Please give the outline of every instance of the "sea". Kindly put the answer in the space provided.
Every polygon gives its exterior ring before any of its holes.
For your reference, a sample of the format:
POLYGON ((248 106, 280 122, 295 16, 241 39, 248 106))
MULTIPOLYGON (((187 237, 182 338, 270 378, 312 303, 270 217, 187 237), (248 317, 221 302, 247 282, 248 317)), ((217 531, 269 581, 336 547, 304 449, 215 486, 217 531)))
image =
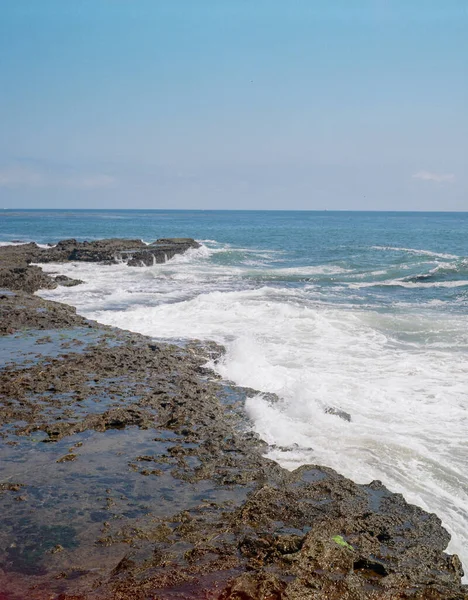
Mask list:
POLYGON ((259 391, 245 402, 246 424, 269 444, 266 455, 290 470, 304 464, 325 465, 361 484, 378 478, 392 491, 402 493, 406 500, 438 515, 453 538, 447 550, 458 553, 468 572, 468 213, 118 210, 71 210, 25 211, 5 210, 0 213, 0 244, 34 241, 51 245, 62 239, 137 238, 149 243, 161 237, 194 237, 202 246, 163 264, 139 268, 80 263, 44 265, 44 270, 84 280, 83 285, 38 291, 41 297, 72 304, 83 316, 160 339, 182 342, 188 339, 213 340, 226 346, 226 356, 213 367, 222 378, 259 391))

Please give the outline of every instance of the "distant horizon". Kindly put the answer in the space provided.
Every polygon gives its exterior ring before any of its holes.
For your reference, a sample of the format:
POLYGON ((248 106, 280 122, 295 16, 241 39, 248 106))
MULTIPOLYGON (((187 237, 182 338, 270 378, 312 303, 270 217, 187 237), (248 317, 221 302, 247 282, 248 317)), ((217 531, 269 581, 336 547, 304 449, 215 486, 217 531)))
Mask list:
POLYGON ((468 214, 468 210, 463 211, 459 210, 387 210, 383 209, 375 210, 353 209, 249 209, 213 209, 191 208, 87 208, 77 208, 70 207, 66 208, 8 208, 0 209, 6 212, 65 212, 69 211, 98 212, 315 212, 322 213, 326 212, 331 213, 362 213, 415 214, 423 213, 446 214, 468 214))

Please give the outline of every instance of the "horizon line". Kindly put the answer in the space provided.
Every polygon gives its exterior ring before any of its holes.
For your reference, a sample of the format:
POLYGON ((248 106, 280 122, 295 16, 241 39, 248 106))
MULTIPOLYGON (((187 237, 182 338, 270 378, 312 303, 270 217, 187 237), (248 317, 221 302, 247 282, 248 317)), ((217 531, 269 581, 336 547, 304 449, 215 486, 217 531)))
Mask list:
POLYGON ((362 209, 247 209, 216 209, 212 208, 208 209, 198 208, 74 208, 6 208, 0 209, 0 211, 9 212, 34 211, 77 211, 98 212, 102 211, 125 212, 149 211, 158 212, 236 212, 313 212, 322 213, 326 212, 333 213, 392 213, 396 214, 417 213, 424 213, 445 214, 449 213, 460 214, 464 214, 468 213, 468 209, 464 210, 426 210, 422 209, 406 210, 397 210, 375 209, 368 210, 362 209))

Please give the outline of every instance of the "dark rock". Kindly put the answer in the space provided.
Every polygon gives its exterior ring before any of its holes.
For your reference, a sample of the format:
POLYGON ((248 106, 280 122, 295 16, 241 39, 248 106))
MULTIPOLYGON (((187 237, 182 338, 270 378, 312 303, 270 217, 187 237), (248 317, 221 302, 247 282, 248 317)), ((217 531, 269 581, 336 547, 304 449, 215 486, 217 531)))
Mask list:
POLYGON ((31 295, 20 292, 13 296, 7 295, 0 296, 0 335, 4 335, 28 328, 41 329, 53 329, 68 328, 78 326, 88 326, 90 322, 76 314, 76 309, 70 306, 50 301, 46 301, 31 295))
POLYGON ((191 238, 161 238, 150 244, 151 246, 160 245, 168 245, 166 246, 175 245, 181 245, 190 247, 194 247, 196 248, 201 246, 191 238))
POLYGON ((62 240, 57 243, 54 247, 58 250, 71 251, 76 247, 79 242, 74 238, 63 240, 62 240))
POLYGON ((15 491, 13 492, 19 491, 23 486, 24 488, 24 484, 20 483, 7 482, 5 483, 0 483, 0 492, 5 491, 15 491))
MULTIPOLYGON (((29 335, 33 342, 24 345, 25 362, 5 365, 0 371, 0 437, 10 462, 28 477, 27 506, 9 492, 21 492, 22 483, 0 483, 3 552, 0 557, 0 596, 38 600, 45 598, 145 600, 149 598, 215 598, 226 600, 468 600, 467 588, 461 585, 462 568, 457 556, 444 554, 450 538, 438 517, 406 503, 402 495, 390 493, 378 480, 361 486, 327 468, 309 464, 290 473, 263 456, 264 443, 246 430, 246 418, 239 407, 253 391, 220 382, 205 367, 207 359, 218 360, 224 349, 212 344, 190 343, 183 348, 93 323, 78 316, 73 308, 23 293, 0 293, 0 330, 5 354, 29 335), (47 347, 62 336, 67 343, 57 342, 57 353, 46 355, 47 347), (39 355, 30 361, 31 344, 39 355), (21 329, 22 335, 8 336, 21 329)), ((134 248, 123 247, 118 239, 106 243, 65 240, 47 251, 29 243, 25 251, 0 252, 0 270, 29 269, 33 289, 39 269, 27 264, 51 253, 65 261, 76 251, 81 260, 120 258, 131 261, 141 252, 140 262, 155 260, 170 248, 187 249, 188 240, 163 240, 145 249, 137 239, 134 248)), ((351 416, 332 406, 326 410, 346 420, 351 416)), ((16 285, 12 275, 6 275, 4 286, 16 285)))
POLYGON ((77 456, 76 454, 70 453, 63 456, 55 461, 58 463, 70 462, 76 460, 77 456))
POLYGON ((61 242, 54 248, 42 253, 40 262, 65 261, 103 262, 109 264, 121 262, 126 262, 131 266, 151 265, 155 263, 162 263, 176 255, 194 247, 199 247, 198 243, 190 239, 177 239, 173 241, 169 239, 163 241, 158 241, 153 245, 149 246, 140 240, 133 240, 113 239, 79 242, 75 240, 68 240, 61 242))
POLYGON ((199 248, 199 244, 190 238, 161 239, 149 246, 138 240, 111 239, 80 242, 74 239, 60 241, 56 246, 48 248, 40 248, 34 243, 6 246, 0 247, 0 288, 25 291, 32 294, 39 289, 54 289, 58 284, 68 286, 77 285, 83 281, 61 276, 53 278, 43 272, 39 267, 31 265, 32 262, 39 263, 77 261, 92 262, 102 262, 108 264, 114 264, 125 261, 130 266, 150 266, 157 263, 162 263, 178 254, 182 253, 191 248, 199 248))
POLYGON ((333 407, 326 407, 324 410, 325 413, 335 415, 346 421, 351 422, 351 415, 348 413, 340 409, 333 407))
POLYGON ((122 253, 135 249, 144 248, 147 246, 140 240, 107 239, 88 242, 76 243, 74 247, 68 252, 66 260, 73 261, 96 262, 116 263, 120 261, 122 253))
POLYGON ((0 284, 6 287, 17 286, 11 289, 20 289, 24 291, 33 292, 42 287, 49 287, 53 284, 51 279, 46 275, 42 274, 44 284, 37 287, 41 282, 35 283, 33 275, 28 271, 19 271, 16 275, 8 274, 14 268, 25 269, 31 262, 42 263, 75 261, 94 262, 100 262, 108 264, 114 264, 124 261, 130 266, 149 266, 156 263, 161 263, 192 248, 197 248, 201 245, 190 238, 159 239, 149 246, 140 240, 112 239, 79 242, 75 239, 64 240, 49 248, 40 248, 34 243, 24 244, 16 246, 5 246, 0 248, 0 268, 9 271, 0 276, 0 284))
POLYGON ((64 275, 59 275, 54 277, 54 279, 57 284, 67 287, 71 287, 84 283, 83 281, 78 279, 74 279, 64 275))
POLYGON ((183 253, 192 248, 199 248, 200 244, 189 238, 177 238, 173 239, 164 239, 158 240, 149 246, 146 246, 144 250, 132 253, 122 253, 122 258, 127 260, 128 266, 150 266, 154 264, 164 263, 178 254, 183 253))
POLYGON ((10 268, 0 267, 0 288, 4 287, 13 290, 21 290, 27 292, 32 293, 41 288, 46 289, 53 289, 58 285, 37 266, 26 265, 28 266, 17 266, 10 268))
POLYGON ((244 573, 235 579, 219 596, 219 600, 280 600, 284 597, 283 593, 286 587, 285 583, 281 581, 278 577, 272 574, 266 574, 259 575, 252 573, 244 573))

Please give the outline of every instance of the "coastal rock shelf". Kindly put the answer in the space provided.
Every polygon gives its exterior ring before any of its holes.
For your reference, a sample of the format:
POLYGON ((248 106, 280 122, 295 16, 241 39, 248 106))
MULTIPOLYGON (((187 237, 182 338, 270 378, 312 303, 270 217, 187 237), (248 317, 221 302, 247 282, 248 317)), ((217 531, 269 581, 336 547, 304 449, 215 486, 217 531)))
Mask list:
POLYGON ((71 280, 64 282, 63 278, 52 278, 30 263, 71 262, 95 262, 107 264, 115 264, 124 262, 133 267, 149 266, 159 263, 163 263, 177 255, 185 252, 190 249, 200 248, 200 244, 191 238, 164 238, 147 245, 140 240, 111 239, 80 242, 74 239, 64 240, 48 248, 43 248, 34 243, 5 246, 1 248, 0 257, 0 287, 33 292, 41 288, 53 288, 59 285, 72 285, 71 280))
MULTIPOLYGON (((461 584, 462 569, 459 559, 444 552, 450 538, 437 516, 407 503, 401 495, 391 493, 378 480, 359 486, 328 468, 310 464, 290 473, 263 456, 267 445, 249 431, 242 406, 252 390, 229 386, 204 367, 208 359, 217 361, 224 350, 215 344, 188 343, 184 347, 159 343, 147 337, 100 325, 78 316, 72 307, 38 298, 13 286, 0 290, 0 552, 0 600, 173 600, 177 599, 246 600, 329 600, 394 599, 468 600, 468 589, 461 584)), ((44 252, 63 252, 63 260, 91 260, 92 255, 104 260, 140 260, 137 253, 146 251, 136 241, 124 245, 111 240, 84 245, 69 241, 44 252)), ((41 282, 42 270, 27 263, 38 260, 37 248, 28 247, 0 248, 1 269, 31 268, 37 279, 27 282, 27 289, 41 282)), ((155 244, 154 252, 193 246, 191 240, 162 240, 155 244)))

